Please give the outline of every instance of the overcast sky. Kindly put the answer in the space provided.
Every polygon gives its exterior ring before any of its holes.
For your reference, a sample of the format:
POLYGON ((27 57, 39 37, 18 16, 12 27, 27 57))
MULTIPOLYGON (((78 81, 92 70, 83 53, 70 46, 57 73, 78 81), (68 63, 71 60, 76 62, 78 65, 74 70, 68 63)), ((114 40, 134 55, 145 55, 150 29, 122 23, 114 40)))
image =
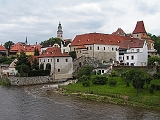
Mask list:
POLYGON ((145 25, 146 31, 156 35, 160 35, 160 13, 159 0, 0 0, 0 42, 3 44, 11 39, 14 43, 21 42, 25 42, 26 35, 28 39, 28 43, 33 44, 37 42, 39 43, 52 37, 57 37, 57 29, 59 21, 61 22, 63 31, 64 32, 63 37, 65 39, 69 38, 74 39, 75 35, 81 34, 95 32, 111 34, 111 33, 116 31, 118 28, 122 28, 126 33, 132 33, 134 29, 137 22, 143 20, 145 25))

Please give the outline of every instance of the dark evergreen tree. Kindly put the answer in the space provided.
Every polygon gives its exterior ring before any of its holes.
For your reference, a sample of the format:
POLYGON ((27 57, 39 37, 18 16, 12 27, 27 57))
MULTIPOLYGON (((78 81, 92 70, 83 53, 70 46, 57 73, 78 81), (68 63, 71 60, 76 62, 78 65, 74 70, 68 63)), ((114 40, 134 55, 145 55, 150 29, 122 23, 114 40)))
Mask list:
POLYGON ((37 59, 35 57, 32 63, 32 69, 34 70, 38 70, 39 69, 39 65, 37 59))

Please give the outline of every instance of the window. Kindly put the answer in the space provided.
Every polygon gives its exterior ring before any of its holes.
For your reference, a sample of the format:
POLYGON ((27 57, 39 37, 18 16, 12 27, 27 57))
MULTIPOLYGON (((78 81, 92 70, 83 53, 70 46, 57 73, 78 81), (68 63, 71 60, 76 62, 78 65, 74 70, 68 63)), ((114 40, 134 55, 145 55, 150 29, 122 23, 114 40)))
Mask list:
POLYGON ((105 51, 105 46, 104 49, 105 51))
POLYGON ((41 63, 41 58, 40 61, 41 63))
POLYGON ((127 56, 127 60, 129 60, 129 56, 127 56))
POLYGON ((112 52, 114 49, 115 48, 112 48, 112 52))
POLYGON ((52 63, 52 58, 51 61, 52 63))
POLYGON ((48 61, 49 63, 49 58, 48 61))
POLYGON ((90 50, 92 50, 92 47, 90 45, 90 50))
POLYGON ((137 48, 137 52, 140 52, 139 48, 138 50, 137 48))
POLYGON ((99 46, 98 45, 97 50, 99 50, 99 46))
POLYGON ((75 50, 77 48, 74 48, 74 52, 75 50))
POLYGON ((87 49, 88 51, 88 46, 87 49))
POLYGON ((60 72, 60 69, 58 69, 58 72, 60 72))
POLYGON ((102 73, 104 73, 104 70, 102 70, 102 73))
POLYGON ((57 62, 59 62, 59 59, 57 59, 57 62))
POLYGON ((134 56, 131 56, 131 59, 134 60, 134 56))
POLYGON ((68 62, 68 59, 66 59, 66 62, 68 62))

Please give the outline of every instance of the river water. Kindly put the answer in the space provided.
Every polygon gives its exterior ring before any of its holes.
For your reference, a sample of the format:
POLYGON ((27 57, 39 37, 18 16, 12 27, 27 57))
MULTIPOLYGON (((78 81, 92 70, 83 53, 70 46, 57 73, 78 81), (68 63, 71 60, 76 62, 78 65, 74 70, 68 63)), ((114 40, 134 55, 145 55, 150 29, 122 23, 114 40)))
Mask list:
POLYGON ((42 88, 42 86, 19 87, 12 87, 8 88, 1 86, 0 87, 0 120, 132 120, 160 120, 160 111, 151 110, 149 109, 139 108, 135 107, 121 106, 110 104, 99 102, 90 101, 79 99, 74 97, 64 96, 57 93, 55 93, 51 91, 47 91, 42 88))

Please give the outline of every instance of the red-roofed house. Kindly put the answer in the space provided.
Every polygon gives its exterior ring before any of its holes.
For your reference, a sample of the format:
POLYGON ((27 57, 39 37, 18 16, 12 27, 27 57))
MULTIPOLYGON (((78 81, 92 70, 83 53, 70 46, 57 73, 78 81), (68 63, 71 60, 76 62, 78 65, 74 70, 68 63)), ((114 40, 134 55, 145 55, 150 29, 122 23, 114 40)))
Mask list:
POLYGON ((37 44, 33 45, 26 45, 25 43, 19 42, 15 44, 11 47, 10 54, 12 55, 21 54, 19 53, 23 50, 26 54, 26 55, 30 56, 28 55, 34 55, 34 50, 37 49, 38 49, 39 53, 41 49, 41 45, 37 44))
POLYGON ((45 52, 40 55, 39 56, 39 66, 43 65, 45 70, 46 68, 46 66, 48 62, 51 66, 51 72, 50 74, 52 75, 54 80, 61 80, 69 78, 72 78, 73 68, 73 64, 72 59, 68 53, 62 53, 64 52, 60 49, 62 48, 57 47, 51 47, 53 48, 49 48, 45 50, 45 52))
POLYGON ((113 35, 98 33, 89 33, 87 34, 77 35, 74 39, 71 44, 71 51, 76 51, 77 57, 78 58, 82 56, 91 57, 97 58, 100 62, 107 61, 111 60, 109 59, 116 60, 116 52, 119 47, 119 44, 123 41, 132 39, 129 37, 123 36, 113 35))
POLYGON ((145 40, 140 40, 136 38, 132 38, 131 40, 123 41, 121 42, 118 50, 117 53, 116 57, 117 61, 120 61, 118 62, 122 65, 137 66, 147 66, 148 54, 148 49, 147 44, 145 40))
POLYGON ((4 46, 0 45, 0 55, 4 56, 8 54, 8 51, 7 50, 4 46))

